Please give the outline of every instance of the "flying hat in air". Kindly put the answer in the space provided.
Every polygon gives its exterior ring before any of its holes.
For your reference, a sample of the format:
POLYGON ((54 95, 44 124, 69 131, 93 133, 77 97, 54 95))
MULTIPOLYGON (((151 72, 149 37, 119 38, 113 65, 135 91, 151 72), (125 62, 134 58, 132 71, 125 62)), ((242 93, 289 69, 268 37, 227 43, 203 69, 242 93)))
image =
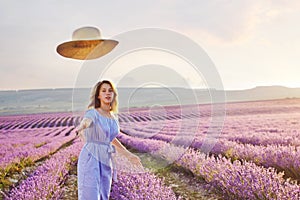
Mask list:
POLYGON ((72 41, 65 42, 57 46, 57 47, 56 51, 62 56, 69 58, 83 60, 95 59, 105 55, 114 49, 114 48, 119 42, 115 40, 107 39, 102 39, 100 30, 94 27, 83 27, 74 31, 72 37, 72 41))

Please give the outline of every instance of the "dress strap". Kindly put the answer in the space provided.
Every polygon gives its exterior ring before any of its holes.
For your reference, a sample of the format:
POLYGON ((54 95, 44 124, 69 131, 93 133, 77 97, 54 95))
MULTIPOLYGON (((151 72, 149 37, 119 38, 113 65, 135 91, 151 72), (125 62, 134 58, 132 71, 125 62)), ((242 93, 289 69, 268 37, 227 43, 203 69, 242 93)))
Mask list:
POLYGON ((108 147, 107 150, 108 153, 115 153, 116 152, 115 147, 115 146, 110 143, 103 142, 99 141, 88 141, 85 143, 92 143, 102 145, 104 145, 108 147))
MULTIPOLYGON (((116 151, 115 146, 110 143, 103 142, 97 141, 87 141, 86 144, 91 143, 92 143, 105 146, 107 147, 107 152, 110 153, 116 153, 116 151)), ((113 180, 116 182, 118 182, 118 178, 116 177, 118 177, 117 173, 116 164, 114 159, 112 159, 113 175, 113 180)))

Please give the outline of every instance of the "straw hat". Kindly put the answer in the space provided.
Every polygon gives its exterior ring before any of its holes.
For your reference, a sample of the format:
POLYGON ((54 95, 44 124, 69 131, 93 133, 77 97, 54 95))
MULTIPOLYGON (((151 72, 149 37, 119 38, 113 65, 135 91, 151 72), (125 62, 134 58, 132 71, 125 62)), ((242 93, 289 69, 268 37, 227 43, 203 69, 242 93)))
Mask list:
POLYGON ((79 59, 79 60, 92 59, 98 58, 110 52, 118 43, 118 41, 105 39, 101 38, 101 34, 99 30, 97 28, 93 27, 83 27, 74 31, 72 37, 72 41, 66 42, 61 44, 57 46, 57 52, 61 55, 68 58, 79 59))

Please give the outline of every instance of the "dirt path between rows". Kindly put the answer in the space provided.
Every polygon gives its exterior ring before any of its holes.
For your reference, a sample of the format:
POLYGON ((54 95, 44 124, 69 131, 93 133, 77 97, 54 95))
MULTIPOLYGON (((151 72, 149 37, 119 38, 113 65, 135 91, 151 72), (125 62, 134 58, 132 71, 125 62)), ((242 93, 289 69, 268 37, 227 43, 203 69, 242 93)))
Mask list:
POLYGON ((179 167, 174 164, 166 164, 165 161, 154 157, 148 154, 139 154, 139 156, 142 160, 143 165, 155 173, 159 177, 164 179, 164 183, 172 188, 177 197, 181 196, 181 199, 188 200, 223 200, 222 196, 217 190, 213 188, 202 179, 195 177, 192 173, 181 167, 179 167))

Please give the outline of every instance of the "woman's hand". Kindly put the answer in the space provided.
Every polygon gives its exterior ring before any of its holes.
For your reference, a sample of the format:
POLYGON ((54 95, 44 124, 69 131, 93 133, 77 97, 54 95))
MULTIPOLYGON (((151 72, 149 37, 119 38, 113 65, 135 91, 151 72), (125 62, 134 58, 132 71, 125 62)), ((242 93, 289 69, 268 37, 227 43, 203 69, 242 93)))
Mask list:
POLYGON ((90 126, 92 122, 92 120, 88 118, 84 118, 80 123, 80 125, 76 127, 75 128, 76 137, 81 137, 82 139, 83 135, 83 130, 90 126))
POLYGON ((114 138, 114 140, 112 142, 113 145, 115 146, 118 153, 126 158, 130 163, 134 165, 134 167, 138 168, 139 169, 144 169, 140 159, 139 157, 133 154, 129 151, 121 144, 117 138, 114 138))
POLYGON ((141 161, 139 157, 133 154, 130 154, 130 156, 128 158, 132 164, 136 165, 137 166, 142 166, 142 165, 141 161))
POLYGON ((81 130, 77 127, 75 128, 75 132, 76 136, 75 134, 75 139, 79 138, 81 140, 79 141, 85 142, 85 139, 83 134, 83 130, 81 130))

